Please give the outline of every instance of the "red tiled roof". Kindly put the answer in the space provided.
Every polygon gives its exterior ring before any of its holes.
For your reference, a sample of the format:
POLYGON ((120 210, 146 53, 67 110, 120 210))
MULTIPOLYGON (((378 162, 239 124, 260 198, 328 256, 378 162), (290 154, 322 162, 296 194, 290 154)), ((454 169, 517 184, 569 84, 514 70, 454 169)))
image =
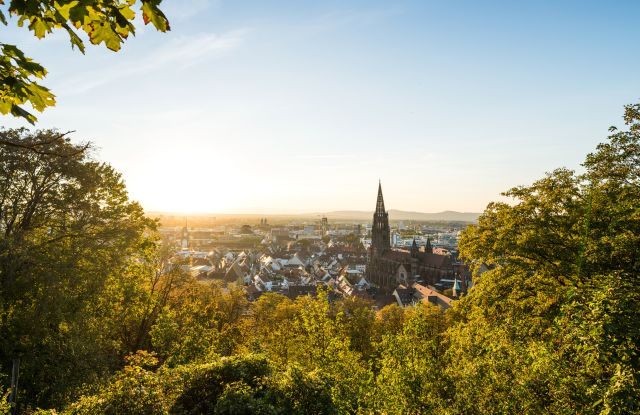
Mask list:
POLYGON ((435 297, 439 303, 441 302, 446 308, 450 307, 453 300, 446 296, 436 291, 417 283, 412 286, 422 298, 420 299, 423 301, 430 301, 428 297, 435 297))

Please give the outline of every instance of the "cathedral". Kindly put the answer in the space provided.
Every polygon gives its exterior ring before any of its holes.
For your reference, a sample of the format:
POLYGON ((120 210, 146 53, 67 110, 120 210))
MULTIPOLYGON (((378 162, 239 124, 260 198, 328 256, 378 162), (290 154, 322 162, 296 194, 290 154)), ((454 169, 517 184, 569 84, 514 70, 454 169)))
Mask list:
POLYGON ((416 282, 433 286, 442 279, 454 279, 455 269, 450 257, 443 255, 433 254, 429 239, 422 252, 414 240, 410 251, 395 249, 391 249, 390 236, 390 230, 388 214, 385 209, 381 185, 379 185, 375 212, 373 216, 372 236, 367 268, 367 277, 370 282, 385 290, 393 291, 400 284, 408 286, 416 282))

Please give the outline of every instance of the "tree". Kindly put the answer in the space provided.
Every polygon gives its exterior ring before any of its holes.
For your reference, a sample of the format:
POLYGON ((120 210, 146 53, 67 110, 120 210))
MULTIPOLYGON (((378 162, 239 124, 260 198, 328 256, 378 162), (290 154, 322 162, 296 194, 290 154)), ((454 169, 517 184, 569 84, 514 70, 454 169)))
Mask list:
POLYGON ((119 414, 140 415, 166 415, 172 400, 172 385, 163 376, 163 372, 155 372, 151 369, 158 363, 154 356, 144 351, 127 357, 127 365, 111 379, 109 383, 95 395, 84 396, 68 408, 67 415, 89 415, 94 414, 115 415, 119 414))
MULTIPOLYGON (((128 352, 121 335, 124 326, 112 323, 122 319, 120 303, 133 303, 137 291, 129 289, 138 277, 135 265, 155 247, 155 222, 146 218, 140 204, 129 201, 121 176, 106 164, 93 161, 82 148, 67 141, 53 140, 38 153, 25 148, 0 146, 0 317, 0 363, 5 369, 13 358, 21 358, 21 396, 24 401, 45 406, 66 400, 72 390, 84 382, 95 380, 119 366, 123 354, 128 352), (58 152, 69 153, 68 158, 51 154, 58 152)), ((53 131, 10 130, 26 142, 46 142, 59 133, 53 131)))
POLYGON ((240 356, 216 358, 204 363, 183 365, 173 368, 155 367, 157 361, 148 353, 141 352, 129 357, 127 366, 116 374, 93 394, 87 394, 66 408, 65 413, 72 415, 97 414, 170 414, 174 415, 203 414, 330 414, 339 413, 331 398, 331 388, 325 377, 316 371, 308 373, 295 366, 285 369, 272 364, 263 356, 250 354, 240 356))
POLYGON ((252 306, 252 331, 257 349, 269 356, 271 360, 279 364, 286 365, 297 356, 303 347, 300 337, 300 331, 299 322, 301 309, 299 303, 292 301, 284 295, 272 293, 264 293, 252 306))
MULTIPOLYGON (((67 0, 46 1, 37 0, 9 0, 8 15, 17 19, 17 25, 21 27, 26 25, 33 35, 40 39, 57 30, 65 31, 68 35, 72 48, 77 48, 84 54, 85 44, 81 36, 83 32, 92 44, 97 45, 104 44, 109 50, 118 51, 130 34, 135 34, 135 27, 133 23, 136 17, 135 6, 139 4, 142 17, 145 24, 151 23, 158 31, 165 32, 170 30, 169 22, 159 7, 162 0, 92 0, 85 1, 67 0)), ((41 112, 48 107, 55 105, 55 97, 51 91, 38 83, 36 79, 43 79, 47 73, 45 68, 28 57, 15 45, 0 43, 0 113, 23 118, 33 124, 38 119, 21 106, 28 103, 37 111, 41 112)), ((6 26, 8 22, 4 13, 0 10, 0 22, 6 26)), ((0 5, 4 5, 4 0, 0 0, 0 5)))
POLYGON ((317 297, 300 297, 295 301, 300 304, 301 311, 300 316, 301 342, 302 352, 299 356, 301 366, 310 371, 318 371, 324 375, 330 383, 331 389, 332 401, 340 413, 356 413, 365 403, 364 396, 371 386, 371 373, 368 366, 363 360, 360 353, 351 349, 350 344, 350 339, 344 335, 348 330, 343 312, 335 313, 331 306, 327 289, 319 288, 317 297))
POLYGON ((445 364, 444 356, 443 333, 447 326, 446 319, 440 308, 431 304, 420 303, 410 311, 405 324, 401 327, 402 331, 396 334, 390 333, 384 336, 380 344, 380 369, 376 382, 376 389, 371 398, 376 413, 412 414, 423 413, 436 413, 444 408, 444 398, 449 388, 444 372, 445 364))
POLYGON ((397 303, 393 303, 382 308, 376 315, 375 325, 374 340, 379 342, 384 334, 397 334, 402 331, 406 317, 405 309, 397 305, 397 303))
POLYGON ((368 359, 373 353, 374 328, 376 315, 372 308, 372 301, 362 299, 356 296, 352 296, 341 300, 335 304, 335 308, 342 322, 341 328, 345 337, 349 339, 349 344, 351 349, 359 353, 363 358, 368 359))
POLYGON ((247 307, 243 289, 232 287, 224 292, 217 284, 203 284, 188 275, 188 280, 172 293, 170 301, 153 302, 161 307, 149 333, 152 340, 152 348, 162 358, 165 365, 171 366, 201 361, 212 356, 233 354, 243 341, 242 313, 247 307))
POLYGON ((612 135, 584 160, 585 173, 578 175, 568 169, 558 169, 532 185, 513 188, 505 194, 515 199, 515 204, 491 203, 476 224, 464 231, 460 244, 462 256, 471 263, 492 265, 493 269, 476 278, 474 289, 454 307, 455 324, 449 329, 448 372, 456 388, 453 413, 566 413, 607 414, 640 413, 640 345, 640 294, 638 277, 640 265, 640 104, 625 107, 626 130, 611 129, 612 135))

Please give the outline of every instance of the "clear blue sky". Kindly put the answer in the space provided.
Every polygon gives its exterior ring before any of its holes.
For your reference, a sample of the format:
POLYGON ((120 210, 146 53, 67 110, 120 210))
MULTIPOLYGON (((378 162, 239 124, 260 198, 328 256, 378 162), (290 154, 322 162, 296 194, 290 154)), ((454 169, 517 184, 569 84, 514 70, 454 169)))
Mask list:
MULTIPOLYGON (((122 172, 132 197, 149 210, 263 212, 295 212, 374 208, 378 179, 382 180, 387 208, 421 211, 480 211, 509 187, 528 183, 559 166, 578 168, 585 155, 606 137, 609 125, 621 125, 622 105, 640 100, 640 1, 412 1, 245 1, 165 0, 164 8, 173 26, 166 35, 145 27, 117 54, 92 46, 85 56, 71 49, 63 33, 39 42, 23 29, 4 29, 4 42, 17 44, 51 71, 45 83, 57 94, 58 106, 41 114, 38 126, 74 130, 76 140, 91 140, 99 147, 95 157, 110 163, 122 172)), ((10 117, 2 117, 4 126, 21 125, 10 117)))

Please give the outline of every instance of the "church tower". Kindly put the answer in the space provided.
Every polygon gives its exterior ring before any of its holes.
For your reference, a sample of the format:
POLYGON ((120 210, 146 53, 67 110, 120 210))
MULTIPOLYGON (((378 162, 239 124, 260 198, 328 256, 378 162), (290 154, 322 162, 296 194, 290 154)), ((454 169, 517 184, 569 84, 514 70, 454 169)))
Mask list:
POLYGON ((184 250, 188 250, 189 248, 189 233, 188 228, 187 219, 185 216, 185 225, 182 230, 181 245, 181 249, 184 250))
POLYGON ((417 258, 419 254, 419 249, 415 239, 414 237, 410 253, 411 257, 413 258, 417 258))
POLYGON ((381 255, 386 251, 390 249, 390 229, 389 225, 388 214, 385 210, 383 197, 380 182, 378 192, 376 208, 373 218, 371 252, 372 257, 377 257, 381 255))
POLYGON ((433 253, 433 248, 431 244, 430 238, 428 236, 427 241, 425 247, 425 252, 428 253, 433 253))

